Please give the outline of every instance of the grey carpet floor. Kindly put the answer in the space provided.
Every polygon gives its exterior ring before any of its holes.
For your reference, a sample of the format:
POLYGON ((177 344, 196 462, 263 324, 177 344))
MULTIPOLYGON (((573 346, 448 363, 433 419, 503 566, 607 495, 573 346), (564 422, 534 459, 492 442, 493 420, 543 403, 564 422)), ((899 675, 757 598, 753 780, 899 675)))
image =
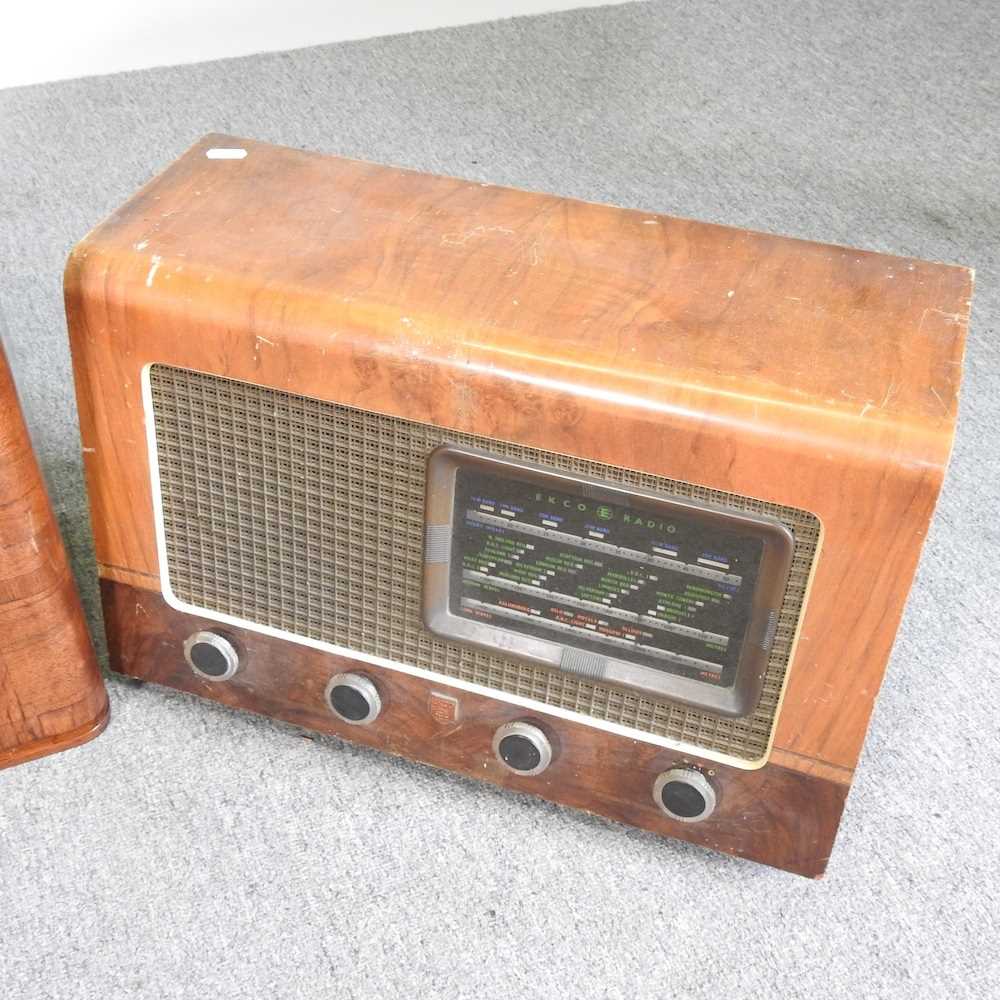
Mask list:
POLYGON ((1000 677, 997 592, 1000 402, 997 336, 1000 46, 990 5, 967 0, 892 3, 744 2, 635 4, 0 92, 0 297, 12 363, 92 619, 100 630, 60 292, 61 268, 72 243, 200 134, 215 130, 363 158, 743 226, 975 266, 979 277, 955 458, 899 638, 827 880, 816 883, 641 833, 170 692, 110 680, 114 723, 94 744, 0 774, 0 996, 5 998, 398 997, 973 998, 997 996, 1000 677))

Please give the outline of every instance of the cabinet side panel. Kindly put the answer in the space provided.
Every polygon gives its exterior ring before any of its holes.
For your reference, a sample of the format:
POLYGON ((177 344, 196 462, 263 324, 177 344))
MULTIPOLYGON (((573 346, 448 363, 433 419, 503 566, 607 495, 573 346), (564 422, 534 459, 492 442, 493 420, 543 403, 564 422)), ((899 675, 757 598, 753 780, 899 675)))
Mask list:
POLYGON ((107 698, 61 537, 29 439, 4 351, 0 344, 0 768, 78 744, 101 730, 107 718, 107 698))

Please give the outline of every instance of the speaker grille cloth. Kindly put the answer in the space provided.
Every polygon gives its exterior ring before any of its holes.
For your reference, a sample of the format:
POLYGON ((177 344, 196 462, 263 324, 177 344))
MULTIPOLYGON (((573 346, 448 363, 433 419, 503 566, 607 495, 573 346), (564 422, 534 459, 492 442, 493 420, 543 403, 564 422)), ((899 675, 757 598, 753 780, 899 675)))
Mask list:
POLYGON ((819 521, 809 513, 637 472, 167 366, 154 365, 150 372, 169 581, 174 594, 187 604, 459 678, 747 760, 758 760, 766 753, 819 535, 819 521), (796 539, 793 566, 778 622, 760 703, 752 715, 736 721, 436 639, 421 623, 425 462, 432 449, 448 441, 612 482, 776 516, 792 530, 796 539))

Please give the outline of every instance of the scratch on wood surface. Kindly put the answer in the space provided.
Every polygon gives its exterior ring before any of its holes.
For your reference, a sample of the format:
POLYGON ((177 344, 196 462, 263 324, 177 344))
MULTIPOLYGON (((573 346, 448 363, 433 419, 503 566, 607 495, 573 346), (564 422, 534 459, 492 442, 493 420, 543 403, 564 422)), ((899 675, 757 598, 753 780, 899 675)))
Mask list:
POLYGON ((162 258, 158 255, 153 254, 151 259, 152 263, 146 278, 145 284, 147 288, 151 288, 157 271, 162 263, 162 258))
POLYGON ((898 387, 897 383, 894 381, 890 381, 882 400, 879 404, 879 408, 885 408, 886 406, 891 400, 898 387))
POLYGON ((442 235, 441 246, 464 246, 471 240, 494 232, 506 235, 514 235, 514 230, 504 227, 479 225, 464 233, 454 233, 442 235))
POLYGON ((928 315, 932 313, 936 313, 951 324, 958 324, 962 323, 966 320, 966 316, 960 313, 953 313, 934 307, 928 307, 923 310, 918 325, 918 333, 922 333, 924 324, 928 315))

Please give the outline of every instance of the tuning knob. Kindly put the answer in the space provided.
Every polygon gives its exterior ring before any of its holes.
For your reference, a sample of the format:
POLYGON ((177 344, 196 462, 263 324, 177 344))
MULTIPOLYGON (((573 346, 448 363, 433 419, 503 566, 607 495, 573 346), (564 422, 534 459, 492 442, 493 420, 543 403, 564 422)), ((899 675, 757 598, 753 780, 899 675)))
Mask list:
POLYGON ((693 823, 706 819, 714 811, 716 804, 716 794, 712 785, 701 772, 688 768, 676 768, 660 774, 654 782, 653 791, 653 798, 658 807, 672 819, 680 822, 693 823))
POLYGON ((382 709, 382 704, 377 687, 366 675, 355 673, 345 673, 333 676, 326 688, 326 700, 332 712, 343 721, 354 724, 365 725, 372 723, 379 715, 382 709))
POLYGON ((203 679, 211 681, 224 681, 233 676, 240 667, 239 653, 230 640, 220 633, 209 631, 199 631, 188 637, 183 646, 185 659, 193 672, 203 679))
POLYGON ((498 760, 511 771, 523 775, 533 775, 541 773, 548 767, 552 759, 552 747, 545 733, 538 727, 526 722, 516 721, 505 725, 496 730, 493 741, 493 750, 498 760))

